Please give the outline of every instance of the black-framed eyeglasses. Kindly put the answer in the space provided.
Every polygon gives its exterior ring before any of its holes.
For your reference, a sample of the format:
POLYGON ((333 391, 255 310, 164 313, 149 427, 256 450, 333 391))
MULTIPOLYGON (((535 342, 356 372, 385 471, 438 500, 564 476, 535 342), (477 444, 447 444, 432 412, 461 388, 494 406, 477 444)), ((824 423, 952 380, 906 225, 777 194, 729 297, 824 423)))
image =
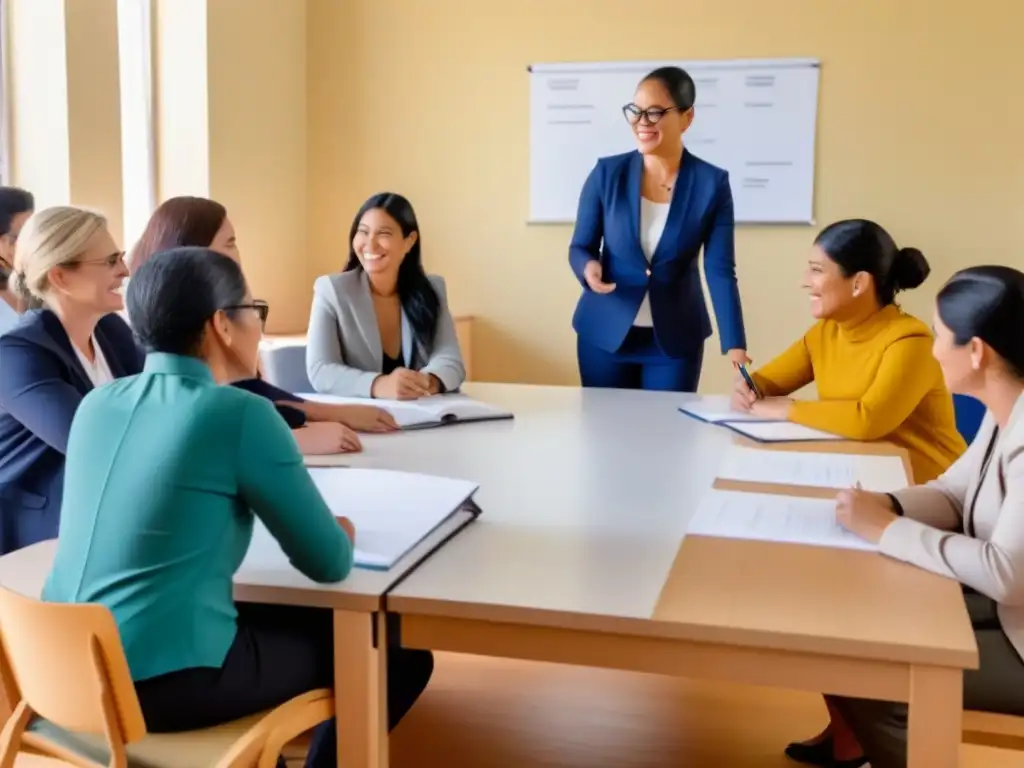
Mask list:
POLYGON ((265 327, 269 313, 269 305, 267 301, 254 299, 251 303, 247 304, 234 305, 222 308, 226 311, 240 310, 247 309, 253 310, 258 314, 262 328, 265 327))
POLYGON ((668 113, 674 111, 684 112, 689 111, 677 106, 666 108, 662 108, 654 107, 646 109, 642 109, 633 102, 622 107, 622 111, 627 121, 632 125, 638 124, 641 120, 645 120, 647 124, 656 124, 668 113))

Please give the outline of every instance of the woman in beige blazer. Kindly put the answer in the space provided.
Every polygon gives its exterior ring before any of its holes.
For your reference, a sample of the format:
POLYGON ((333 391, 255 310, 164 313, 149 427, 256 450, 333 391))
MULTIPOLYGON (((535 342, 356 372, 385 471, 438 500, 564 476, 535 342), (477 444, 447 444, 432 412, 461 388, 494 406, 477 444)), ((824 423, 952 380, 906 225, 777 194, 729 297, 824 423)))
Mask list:
MULTIPOLYGON (((845 490, 838 498, 837 518, 845 527, 880 546, 880 552, 961 582, 979 648, 980 668, 964 675, 964 707, 1024 717, 1024 380, 1024 274, 1008 267, 975 267, 958 272, 941 290, 936 300, 934 353, 951 391, 975 396, 989 411, 978 434, 966 453, 934 482, 890 495, 845 490)), ((830 696, 829 701, 855 733, 872 768, 903 768, 906 764, 907 705, 830 696)))

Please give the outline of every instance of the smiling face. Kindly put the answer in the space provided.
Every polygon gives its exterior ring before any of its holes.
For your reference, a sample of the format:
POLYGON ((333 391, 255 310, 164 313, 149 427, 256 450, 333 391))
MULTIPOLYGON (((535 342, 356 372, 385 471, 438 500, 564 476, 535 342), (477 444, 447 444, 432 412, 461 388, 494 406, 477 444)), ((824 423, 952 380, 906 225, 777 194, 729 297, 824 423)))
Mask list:
POLYGON ((374 208, 365 212, 359 221, 352 243, 352 247, 359 260, 361 265, 368 275, 382 277, 396 275, 405 257, 416 243, 417 232, 411 232, 405 237, 397 221, 382 209, 374 208))
POLYGON ((123 310, 122 283, 129 274, 123 256, 106 227, 101 227, 90 237, 82 251, 71 263, 52 268, 49 281, 57 295, 58 300, 72 303, 83 309, 103 314, 123 310))
POLYGON ((872 286, 868 285, 870 277, 859 273, 849 277, 845 276, 836 262, 831 259, 820 247, 814 246, 804 275, 803 286, 809 293, 812 316, 818 319, 833 318, 849 314, 851 309, 860 301, 869 297, 872 286))
POLYGON ((678 152, 682 141, 682 135, 692 123, 694 112, 692 108, 683 113, 678 109, 668 91, 660 81, 653 79, 642 82, 635 93, 633 102, 625 108, 624 112, 632 127, 639 151, 644 154, 670 154, 678 152))

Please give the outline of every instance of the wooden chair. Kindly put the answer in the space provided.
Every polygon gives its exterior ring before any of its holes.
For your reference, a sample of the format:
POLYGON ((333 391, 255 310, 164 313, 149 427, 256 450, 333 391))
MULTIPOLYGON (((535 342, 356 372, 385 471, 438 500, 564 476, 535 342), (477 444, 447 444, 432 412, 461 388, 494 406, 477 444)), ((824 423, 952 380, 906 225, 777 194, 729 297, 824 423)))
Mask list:
POLYGON ((277 708, 213 728, 173 734, 148 734, 113 616, 105 606, 44 603, 0 588, 0 687, 13 712, 0 734, 0 768, 45 768, 64 766, 89 768, 275 768, 285 744, 335 714, 332 691, 322 689, 303 694, 277 708))

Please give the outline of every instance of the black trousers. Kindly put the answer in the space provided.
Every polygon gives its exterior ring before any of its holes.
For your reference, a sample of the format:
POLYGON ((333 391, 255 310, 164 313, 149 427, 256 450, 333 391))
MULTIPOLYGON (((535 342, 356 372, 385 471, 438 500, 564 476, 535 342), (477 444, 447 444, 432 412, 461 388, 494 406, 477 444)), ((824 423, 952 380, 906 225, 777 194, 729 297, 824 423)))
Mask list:
MULTIPOLYGON (((1003 631, 999 622, 994 601, 973 591, 965 590, 965 600, 974 630, 979 652, 979 669, 964 671, 964 708, 1020 716, 1024 716, 1024 663, 1003 631)), ((873 768, 905 768, 907 764, 907 740, 908 708, 905 703, 827 696, 856 736, 873 768)))
MULTIPOLYGON (((315 688, 334 688, 333 621, 329 610, 246 604, 238 604, 238 633, 221 668, 192 668, 137 682, 135 686, 148 729, 156 733, 198 729, 217 725, 281 705, 292 698, 315 688)), ((388 728, 393 729, 413 705, 427 685, 433 670, 433 656, 427 651, 394 648, 388 650, 388 728)), ((334 719, 316 728, 306 763, 307 768, 334 768, 337 751, 334 719)))

